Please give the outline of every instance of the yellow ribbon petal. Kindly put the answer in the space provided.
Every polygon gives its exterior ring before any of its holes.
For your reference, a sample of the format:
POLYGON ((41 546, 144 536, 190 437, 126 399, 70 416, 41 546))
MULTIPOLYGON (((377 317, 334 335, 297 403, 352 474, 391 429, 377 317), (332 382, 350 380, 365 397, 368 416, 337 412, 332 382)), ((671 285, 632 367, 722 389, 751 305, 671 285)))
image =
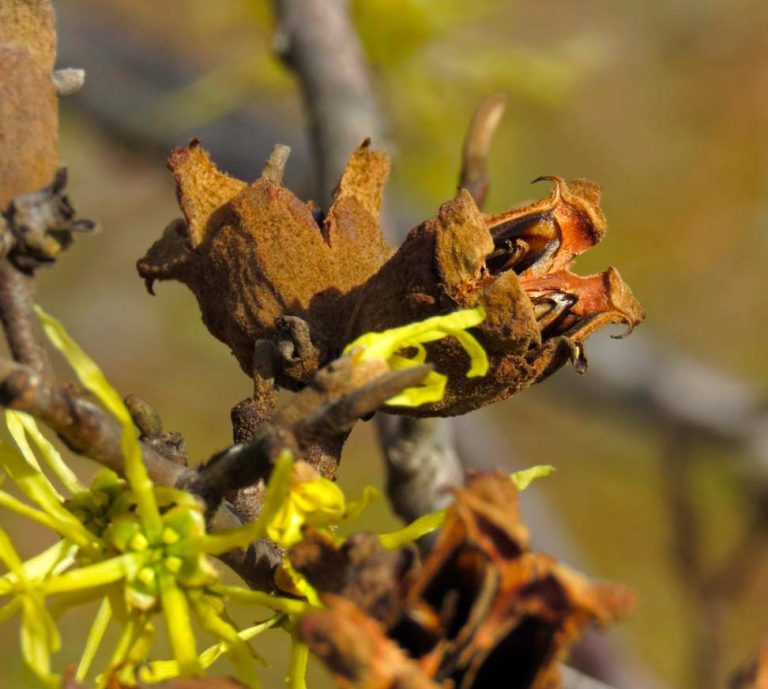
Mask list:
MULTIPOLYGON (((344 349, 345 354, 357 348, 362 350, 358 355, 361 361, 380 359, 386 361, 391 370, 400 370, 424 363, 426 359, 426 348, 422 345, 450 336, 455 337, 470 358, 470 367, 466 377, 475 377, 485 375, 489 367, 487 355, 478 340, 465 330, 484 321, 485 313, 481 306, 427 319, 423 321, 377 333, 367 333, 357 338, 344 349), (410 356, 405 352, 413 348, 416 352, 410 356)), ((385 403, 389 405, 414 407, 442 399, 447 382, 447 376, 434 371, 428 374, 420 386, 408 388, 385 403)))

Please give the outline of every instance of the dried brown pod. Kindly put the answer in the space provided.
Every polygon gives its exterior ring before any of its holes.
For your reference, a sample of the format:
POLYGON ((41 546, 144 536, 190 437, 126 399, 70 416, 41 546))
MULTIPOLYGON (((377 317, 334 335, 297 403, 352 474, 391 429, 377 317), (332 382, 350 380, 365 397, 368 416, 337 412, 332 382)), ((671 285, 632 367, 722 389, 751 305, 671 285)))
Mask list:
MULTIPOLYGON (((409 570, 404 578, 389 577, 389 596, 382 593, 381 565, 362 567, 364 578, 375 580, 375 598, 351 583, 355 570, 342 567, 344 584, 322 575, 323 566, 332 569, 350 558, 328 541, 314 539, 289 554, 294 563, 324 595, 325 611, 311 615, 302 622, 301 632, 313 650, 338 677, 337 659, 353 651, 356 677, 366 677, 364 682, 347 675, 341 686, 390 686, 392 667, 382 670, 381 648, 393 644, 406 653, 401 657, 387 652, 388 663, 401 663, 401 671, 412 678, 414 660, 423 676, 436 684, 464 689, 489 686, 501 676, 511 689, 541 689, 560 686, 560 662, 588 624, 606 625, 625 614, 633 606, 634 595, 624 587, 590 581, 546 555, 529 551, 529 533, 519 517, 517 492, 504 474, 476 474, 465 488, 459 488, 437 542, 421 568, 409 570), (384 615, 378 602, 387 600, 392 608, 384 615)), ((387 562, 382 546, 366 542, 364 561, 371 563, 387 562)))
POLYGON ((365 331, 386 328, 455 309, 483 306, 487 318, 477 329, 477 336, 490 357, 490 372, 482 378, 466 378, 467 361, 457 343, 448 339, 430 346, 430 359, 438 370, 448 375, 448 386, 442 401, 403 412, 423 416, 461 414, 503 399, 547 377, 570 360, 580 372, 587 368, 582 345, 587 336, 607 323, 625 323, 629 331, 644 318, 644 311, 614 268, 597 275, 582 277, 570 272, 576 257, 598 242, 606 231, 605 219, 599 207, 599 187, 581 179, 569 185, 559 178, 546 178, 555 184, 552 196, 524 208, 497 215, 481 214, 467 190, 442 206, 438 214, 412 231, 398 251, 362 289, 362 304, 350 334, 355 336, 365 331))
POLYGON ((315 655, 321 658, 328 668, 337 684, 343 689, 438 689, 442 686, 432 681, 422 669, 395 643, 386 636, 385 629, 380 623, 364 614, 353 602, 338 596, 329 595, 324 598, 325 610, 304 616, 299 625, 299 632, 315 655))
POLYGON ((391 411, 430 416, 457 415, 505 398, 547 377, 570 359, 580 371, 587 368, 582 343, 589 334, 609 323, 625 323, 629 331, 645 317, 641 307, 615 269, 584 278, 571 272, 575 257, 600 241, 605 232, 605 219, 599 207, 599 187, 581 179, 569 185, 555 177, 552 196, 521 209, 495 215, 481 213, 465 189, 442 206, 437 216, 416 227, 396 252, 386 244, 379 222, 382 189, 389 170, 388 160, 365 142, 353 155, 339 183, 330 210, 321 221, 313 204, 305 204, 267 175, 249 186, 218 171, 197 143, 173 152, 169 165, 175 176, 184 219, 173 222, 137 266, 150 287, 156 279, 177 279, 188 285, 198 298, 204 321, 212 333, 230 346, 244 371, 253 376, 256 342, 269 341, 274 347, 277 384, 294 390, 307 382, 318 366, 337 356, 346 344, 364 332, 383 330, 463 308, 483 306, 487 319, 475 330, 490 357, 490 371, 485 377, 468 379, 466 354, 451 338, 429 345, 430 359, 450 379, 443 400, 421 407, 391 411))
POLYGON ((347 294, 368 279, 391 253, 378 226, 382 187, 389 168, 387 159, 364 144, 354 154, 340 182, 332 206, 320 225, 316 220, 313 207, 302 202, 280 184, 264 177, 249 186, 218 171, 195 141, 187 148, 175 149, 168 163, 176 178, 178 197, 185 219, 173 222, 137 266, 150 287, 154 280, 177 279, 188 285, 198 298, 205 324, 214 335, 229 345, 244 371, 252 376, 255 342, 268 339, 282 356, 281 365, 275 373, 279 385, 293 389, 308 381, 318 366, 337 356, 343 344, 338 335, 350 317, 347 294), (302 333, 302 325, 291 318, 303 321, 310 329, 302 333), (285 345, 293 345, 293 351, 286 351, 285 345))
POLYGON ((335 595, 352 602, 366 615, 385 625, 393 624, 400 613, 404 596, 403 588, 407 573, 413 564, 413 551, 404 549, 392 552, 382 546, 377 536, 367 533, 355 533, 340 547, 336 541, 309 529, 302 541, 289 551, 290 563, 322 593, 335 595))
POLYGON ((509 678, 507 686, 514 688, 557 686, 560 662, 588 624, 606 625, 625 614, 634 603, 634 595, 624 587, 592 582, 545 554, 530 552, 528 532, 518 513, 517 492, 506 476, 500 473, 475 475, 465 488, 456 489, 456 498, 436 544, 410 588, 401 618, 390 634, 426 667, 434 667, 436 680, 451 679, 458 689, 487 686, 488 680, 503 675, 509 678))

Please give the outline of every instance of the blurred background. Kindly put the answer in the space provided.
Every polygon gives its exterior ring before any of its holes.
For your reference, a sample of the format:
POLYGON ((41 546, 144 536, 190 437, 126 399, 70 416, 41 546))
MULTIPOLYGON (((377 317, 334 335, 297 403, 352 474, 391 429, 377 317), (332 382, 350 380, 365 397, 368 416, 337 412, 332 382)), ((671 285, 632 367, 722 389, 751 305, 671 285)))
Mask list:
MULTIPOLYGON (((487 209, 495 213, 547 194, 528 182, 541 175, 585 177, 601 184, 609 231, 604 243, 579 260, 576 271, 586 274, 616 265, 646 308, 649 319, 626 341, 596 335, 586 346, 592 368, 585 377, 566 369, 540 386, 458 422, 459 444, 475 462, 512 468, 549 462, 559 470, 525 494, 522 510, 540 547, 591 575, 631 585, 640 597, 636 612, 602 641, 603 676, 620 686, 715 688, 768 634, 768 356, 768 42, 768 4, 759 0, 648 0, 644 2, 491 0, 354 0, 351 4, 384 113, 394 167, 387 194, 394 237, 432 215, 455 192, 463 135, 474 108, 490 93, 506 92, 509 102, 489 159, 493 181, 487 209)), ((286 181, 302 198, 311 198, 313 173, 300 95, 293 75, 274 57, 271 6, 262 0, 58 0, 59 67, 83 67, 87 75, 84 91, 61 101, 61 157, 69 165, 71 199, 80 213, 101 223, 101 235, 80 239, 54 269, 39 271, 40 303, 63 320, 121 392, 141 392, 159 409, 168 429, 183 431, 192 457, 199 461, 230 443, 229 408, 251 391, 226 347, 207 334, 192 295, 178 283, 161 283, 151 298, 135 272, 135 263, 178 211, 165 159, 171 148, 198 136, 221 168, 246 180, 255 180, 275 142, 292 146, 286 181)), ((382 485, 382 463, 372 423, 358 425, 342 462, 340 482, 354 496, 366 482, 382 485)), ((67 616, 64 656, 75 660, 86 617, 67 616)), ((370 512, 364 525, 393 529, 396 523, 383 499, 370 512)), ((5 663, 0 688, 22 687, 19 662, 5 663)), ((0 646, 6 659, 18 657, 14 629, 0 628, 0 646)), ((281 686, 284 663, 278 650, 274 666, 264 686, 281 686)), ((28 556, 40 548, 25 526, 22 548, 28 556)), ((319 667, 309 689, 329 685, 319 667)))

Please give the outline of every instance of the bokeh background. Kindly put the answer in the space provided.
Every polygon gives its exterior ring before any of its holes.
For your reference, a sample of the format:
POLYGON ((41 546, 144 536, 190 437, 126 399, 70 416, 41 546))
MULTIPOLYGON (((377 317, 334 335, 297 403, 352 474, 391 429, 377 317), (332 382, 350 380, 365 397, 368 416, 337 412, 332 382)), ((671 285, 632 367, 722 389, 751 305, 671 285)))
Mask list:
MULTIPOLYGON (((617 686, 724 687, 726 675, 768 634, 768 539, 766 535, 768 444, 766 397, 768 323, 768 4, 760 0, 545 1, 357 0, 351 3, 385 115, 394 167, 387 194, 393 234, 401 234, 435 212, 455 191, 462 138, 473 109, 489 93, 507 92, 509 104, 489 158, 493 181, 488 210, 500 211, 548 192, 528 182, 542 174, 587 178, 600 183, 610 230, 603 244, 578 261, 582 274, 615 265, 646 307, 649 319, 626 341, 595 337, 588 376, 563 371, 546 383, 458 423, 459 442, 476 463, 514 467, 551 462, 559 472, 531 488, 523 506, 538 545, 594 576, 630 584, 640 596, 636 613, 608 635, 617 686)), ((192 458, 203 459, 230 442, 229 407, 249 394, 249 384, 226 348, 206 333, 192 295, 179 284, 161 283, 151 298, 135 272, 135 262, 179 211, 164 160, 170 148, 198 135, 222 168, 245 179, 255 179, 274 142, 293 146, 286 182, 306 199, 312 195, 312 168, 300 95, 293 75, 272 55, 274 28, 269 4, 261 0, 59 0, 60 65, 85 68, 86 89, 61 103, 61 156, 69 164, 71 198, 82 215, 100 221, 102 233, 80 239, 54 269, 39 271, 39 302, 62 319, 122 392, 142 392, 161 412, 167 428, 184 432, 192 458)), ((382 483, 382 464, 372 424, 362 424, 351 438, 339 480, 353 495, 366 483, 382 483)), ((14 629, 0 628, 1 688, 23 687, 14 629)), ((65 656, 75 660, 86 618, 66 616, 65 656)), ((38 533, 3 515, 28 555, 39 548, 38 533)), ((369 526, 395 525, 383 500, 367 516, 369 526)), ((270 649, 275 668, 266 674, 267 687, 282 685, 283 655, 270 649)), ((329 686, 319 668, 313 687, 329 686)))

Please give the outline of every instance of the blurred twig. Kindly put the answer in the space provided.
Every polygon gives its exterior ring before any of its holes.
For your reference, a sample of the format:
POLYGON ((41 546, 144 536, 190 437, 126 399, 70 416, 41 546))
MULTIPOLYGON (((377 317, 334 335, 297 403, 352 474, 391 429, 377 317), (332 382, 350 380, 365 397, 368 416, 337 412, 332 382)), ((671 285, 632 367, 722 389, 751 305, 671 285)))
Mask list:
POLYGON ((253 104, 246 103, 214 121, 192 127, 184 123, 171 131, 156 126, 152 118, 161 102, 199 77, 199 73, 170 50, 123 23, 117 22, 106 4, 90 7, 87 13, 71 3, 57 3, 57 20, 59 63, 85 66, 88 76, 88 86, 66 99, 65 107, 76 109, 109 134, 112 142, 130 144, 132 150, 140 149, 162 161, 172 148, 194 137, 200 138, 216 159, 229 173, 246 180, 257 178, 276 140, 290 145, 295 164, 290 166, 287 173, 290 186, 306 194, 308 190, 307 160, 308 149, 292 122, 272 117, 262 109, 263 98, 253 104))
POLYGON ((274 42, 275 51, 298 75, 307 112, 316 168, 316 179, 321 205, 326 205, 350 154, 366 137, 380 143, 383 137, 377 101, 371 87, 362 47, 349 15, 347 0, 273 0, 277 18, 277 31, 274 42))
POLYGON ((488 168, 487 161, 494 134, 506 107, 506 96, 502 94, 494 94, 483 101, 474 113, 467 131, 462 152, 462 161, 460 177, 460 187, 465 188, 470 192, 478 207, 483 209, 490 184, 490 174, 488 168))
POLYGON ((451 488, 463 484, 463 469, 455 445, 454 426, 449 419, 435 418, 420 419, 379 414, 377 418, 379 437, 386 458, 387 478, 387 494, 395 512, 403 521, 408 522, 430 512, 442 509, 453 501, 451 488))
POLYGON ((763 542, 768 536, 768 492, 764 484, 756 486, 750 481, 742 489, 752 510, 740 535, 718 564, 711 564, 706 556, 705 521, 711 521, 711 515, 703 513, 696 504, 693 480, 698 465, 696 450, 703 443, 700 438, 678 425, 668 425, 665 430, 666 453, 661 457, 662 481, 667 493, 673 542, 672 552, 679 576, 680 585, 691 601, 695 620, 693 630, 692 685, 702 689, 717 689, 723 680, 727 613, 741 592, 746 590, 751 579, 759 570, 765 551, 763 542))

